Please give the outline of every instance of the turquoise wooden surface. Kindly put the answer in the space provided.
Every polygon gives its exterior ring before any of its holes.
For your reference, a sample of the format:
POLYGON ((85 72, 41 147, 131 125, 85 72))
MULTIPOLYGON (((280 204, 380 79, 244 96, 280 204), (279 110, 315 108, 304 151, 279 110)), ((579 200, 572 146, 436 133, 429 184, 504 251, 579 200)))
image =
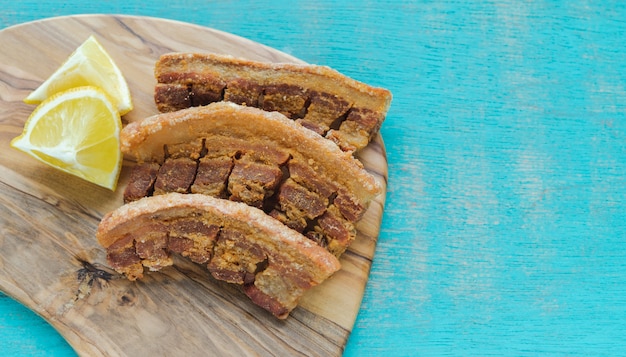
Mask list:
MULTIPOLYGON (((65 1, 61 3, 1 1, 0 28, 46 17, 83 13, 119 13, 162 17, 200 24, 243 36, 292 54, 308 62, 328 65, 360 80, 392 90, 395 99, 381 132, 387 146, 390 176, 386 210, 371 275, 358 319, 346 350, 346 356, 473 355, 566 355, 571 356, 626 355, 626 78, 626 5, 620 1, 468 1, 352 1, 343 5, 331 1, 177 2, 155 1, 151 3, 112 0, 103 2, 65 1)), ((72 350, 49 325, 10 298, 0 295, 0 351, 9 355, 72 356, 72 350)))

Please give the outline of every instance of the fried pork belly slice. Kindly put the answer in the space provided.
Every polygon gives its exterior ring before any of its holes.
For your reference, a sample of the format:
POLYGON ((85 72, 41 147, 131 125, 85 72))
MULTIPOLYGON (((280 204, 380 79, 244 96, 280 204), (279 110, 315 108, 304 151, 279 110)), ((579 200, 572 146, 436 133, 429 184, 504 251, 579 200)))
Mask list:
POLYGON ((121 149, 124 154, 133 158, 139 163, 147 163, 156 162, 162 165, 165 160, 164 148, 204 139, 208 148, 213 137, 225 137, 266 146, 268 151, 287 151, 291 157, 323 175, 355 196, 359 202, 366 203, 381 192, 380 184, 364 169, 362 164, 350 154, 339 150, 336 145, 303 128, 279 113, 271 112, 226 102, 218 102, 206 106, 190 108, 174 112, 159 114, 140 121, 131 123, 124 127, 120 135, 121 149))
MULTIPOLYGON (((127 125, 121 132, 121 146, 124 153, 139 162, 135 170, 144 171, 144 165, 160 165, 153 189, 143 189, 155 195, 169 192, 200 193, 242 202, 261 209, 291 228, 319 242, 337 256, 341 255, 356 236, 354 225, 362 216, 370 200, 380 192, 380 185, 353 156, 341 150, 331 142, 300 126, 277 112, 270 112, 225 102, 218 102, 203 107, 189 108, 174 112, 161 114, 127 125), (337 210, 339 214, 332 214, 333 222, 340 225, 340 231, 327 228, 330 217, 323 214, 328 210, 337 210)), ((125 202, 135 201, 136 195, 125 195, 125 202)), ((130 182, 131 193, 135 193, 137 184, 130 182)))
POLYGON ((256 208, 240 203, 200 194, 169 193, 141 199, 124 205, 106 215, 99 224, 96 235, 99 242, 107 251, 107 258, 111 266, 130 280, 135 280, 143 277, 144 267, 155 271, 173 264, 170 254, 174 252, 206 266, 213 276, 217 279, 240 285, 253 302, 269 311, 282 320, 296 307, 300 298, 308 289, 321 283, 341 268, 340 264, 334 256, 304 236, 288 228, 256 208))
POLYGON ((355 151, 366 146, 380 129, 391 102, 391 93, 385 89, 373 87, 350 78, 328 67, 312 65, 258 62, 213 54, 185 53, 170 53, 161 56, 155 65, 155 76, 157 80, 154 97, 159 112, 168 112, 223 101, 259 108, 268 111, 277 111, 315 132, 335 142, 345 151, 355 151))

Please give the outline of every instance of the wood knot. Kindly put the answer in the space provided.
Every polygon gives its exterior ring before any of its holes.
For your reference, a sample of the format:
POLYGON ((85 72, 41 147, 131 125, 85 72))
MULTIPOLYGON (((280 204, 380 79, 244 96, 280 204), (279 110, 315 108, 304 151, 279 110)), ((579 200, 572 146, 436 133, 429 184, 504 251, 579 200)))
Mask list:
POLYGON ((118 298, 118 305, 121 306, 132 306, 135 304, 136 298, 135 294, 131 291, 127 291, 118 298))
POLYGON ((91 294, 91 291, 94 286, 100 288, 113 278, 114 274, 105 270, 101 269, 85 260, 77 257, 76 259, 78 260, 82 267, 76 271, 76 278, 78 283, 78 287, 74 301, 82 300, 91 294))

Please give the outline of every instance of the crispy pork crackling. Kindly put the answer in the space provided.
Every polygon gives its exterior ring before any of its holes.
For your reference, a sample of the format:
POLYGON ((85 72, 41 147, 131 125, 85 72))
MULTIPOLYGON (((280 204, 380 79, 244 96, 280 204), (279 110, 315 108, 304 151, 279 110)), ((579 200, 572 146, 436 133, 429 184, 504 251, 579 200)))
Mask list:
POLYGON ((349 152, 344 152, 331 142, 278 113, 226 102, 217 102, 206 106, 194 107, 157 115, 128 125, 121 131, 121 146, 123 153, 137 161, 124 195, 126 203, 145 197, 173 192, 184 193, 198 193, 242 202, 258 208, 321 245, 337 256, 343 253, 356 235, 355 223, 361 218, 372 198, 381 192, 380 185, 349 152))
POLYGON ((379 130, 389 108, 392 96, 387 89, 373 87, 350 78, 328 67, 313 65, 265 63, 214 54, 184 53, 170 53, 160 57, 155 66, 156 87, 154 96, 157 107, 161 112, 170 112, 194 106, 202 106, 213 102, 226 101, 271 111, 278 111, 307 128, 335 142, 345 151, 355 151, 365 147, 379 130))
POLYGON ((122 206, 106 215, 99 225, 96 236, 100 244, 106 248, 108 260, 112 267, 132 280, 143 277, 144 267, 154 271, 173 264, 170 253, 178 253, 197 263, 206 264, 212 275, 217 279, 240 285, 253 302, 269 311, 282 320, 295 308, 301 296, 310 288, 321 283, 340 268, 340 264, 334 256, 307 238, 283 225, 260 210, 241 203, 211 197, 206 195, 170 193, 146 198, 122 206))

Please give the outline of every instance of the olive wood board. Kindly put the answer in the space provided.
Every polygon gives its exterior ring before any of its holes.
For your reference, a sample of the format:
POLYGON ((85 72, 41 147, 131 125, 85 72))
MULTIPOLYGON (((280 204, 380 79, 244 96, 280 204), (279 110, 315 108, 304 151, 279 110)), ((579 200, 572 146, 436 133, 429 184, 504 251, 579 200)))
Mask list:
MULTIPOLYGON (((285 53, 237 36, 201 26, 155 18, 107 15, 79 15, 46 19, 10 27, 0 31, 0 146, 0 290, 34 311, 47 321, 63 336, 80 356, 112 356, 279 355, 336 356, 342 354, 358 313, 374 254, 384 206, 385 192, 375 199, 358 225, 358 237, 341 259, 342 269, 322 284, 310 290, 286 320, 279 320, 255 305, 236 287, 213 279, 206 268, 176 256, 174 266, 146 275, 141 281, 131 282, 114 273, 107 265, 105 252, 95 240, 96 228, 103 215, 121 205, 123 189, 128 181, 130 162, 125 160, 117 190, 113 192, 51 168, 10 147, 10 140, 19 135, 34 106, 23 103, 23 99, 57 69, 68 56, 90 35, 94 35, 116 62, 130 86, 135 108, 122 118, 124 123, 136 121, 157 113, 153 99, 154 65, 159 56, 168 52, 213 52, 267 62, 304 62, 285 53)), ((383 141, 379 135, 373 142, 359 153, 358 157, 386 190, 387 164, 383 141)))

